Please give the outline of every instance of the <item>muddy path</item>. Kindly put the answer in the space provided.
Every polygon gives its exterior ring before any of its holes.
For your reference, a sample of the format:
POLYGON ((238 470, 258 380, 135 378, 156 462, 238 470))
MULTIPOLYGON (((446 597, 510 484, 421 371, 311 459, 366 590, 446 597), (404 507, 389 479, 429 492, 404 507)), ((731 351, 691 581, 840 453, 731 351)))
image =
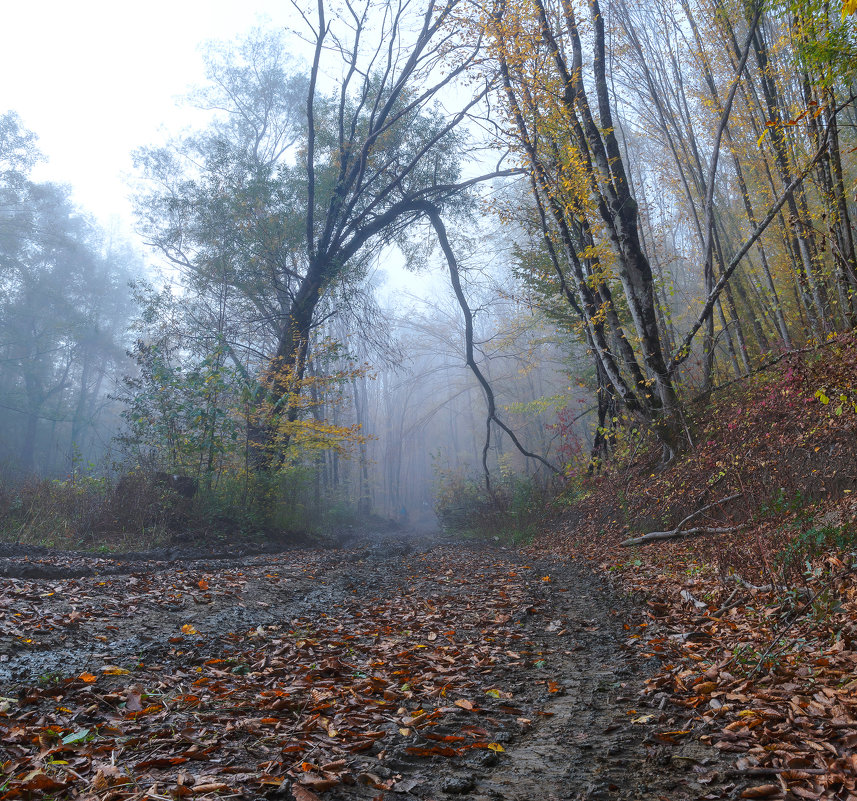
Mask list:
POLYGON ((632 633, 643 620, 637 607, 581 565, 530 561, 490 543, 466 544, 402 532, 353 537, 344 548, 170 561, 143 559, 102 559, 9 549, 0 555, 0 730, 6 798, 38 797, 37 789, 58 798, 126 799, 196 797, 331 799, 670 799, 726 798, 740 793, 713 750, 680 733, 689 725, 661 696, 646 694, 645 681, 656 665, 637 647, 632 633))

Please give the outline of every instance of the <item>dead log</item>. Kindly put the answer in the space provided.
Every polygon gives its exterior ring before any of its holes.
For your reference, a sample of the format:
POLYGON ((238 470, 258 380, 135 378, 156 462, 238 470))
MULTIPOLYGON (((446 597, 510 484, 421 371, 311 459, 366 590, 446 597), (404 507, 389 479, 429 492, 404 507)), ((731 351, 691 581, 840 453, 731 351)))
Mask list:
POLYGON ((726 533, 737 530, 741 526, 723 527, 697 527, 689 529, 683 529, 684 525, 713 507, 738 498, 743 493, 737 493, 711 503, 695 511, 686 517, 671 531, 652 532, 638 537, 628 538, 619 544, 624 547, 648 544, 652 542, 684 537, 695 536, 702 534, 713 534, 726 533))
POLYGON ((637 537, 626 539, 619 544, 624 547, 648 544, 652 542, 685 537, 697 536, 703 534, 713 534, 726 533, 738 530, 741 526, 733 526, 731 527, 697 527, 681 531, 675 530, 667 532, 652 532, 648 534, 637 537))

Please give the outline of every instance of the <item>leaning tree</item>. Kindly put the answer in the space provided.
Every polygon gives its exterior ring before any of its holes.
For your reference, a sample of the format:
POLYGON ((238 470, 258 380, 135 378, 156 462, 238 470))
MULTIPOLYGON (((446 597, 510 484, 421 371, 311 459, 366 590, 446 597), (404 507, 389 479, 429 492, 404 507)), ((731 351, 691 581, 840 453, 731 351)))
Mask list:
MULTIPOLYGON (((252 425, 263 466, 280 459, 297 416, 313 334, 321 318, 336 311, 336 300, 363 277, 368 264, 388 245, 406 242, 415 222, 427 216, 426 208, 448 210, 466 202, 467 190, 503 170, 462 178, 462 162, 467 140, 464 122, 488 92, 486 84, 468 85, 465 80, 480 51, 480 41, 464 41, 451 21, 459 0, 427 0, 418 11, 410 2, 348 3, 333 15, 320 0, 313 12, 301 12, 313 57, 307 74, 287 62, 282 37, 260 33, 237 47, 209 51, 209 87, 193 96, 198 104, 221 112, 210 129, 164 148, 142 151, 138 160, 151 183, 139 206, 148 239, 197 286, 227 286, 237 317, 256 320, 261 337, 254 345, 257 416, 252 425)), ((228 341, 234 361, 247 363, 228 341)))

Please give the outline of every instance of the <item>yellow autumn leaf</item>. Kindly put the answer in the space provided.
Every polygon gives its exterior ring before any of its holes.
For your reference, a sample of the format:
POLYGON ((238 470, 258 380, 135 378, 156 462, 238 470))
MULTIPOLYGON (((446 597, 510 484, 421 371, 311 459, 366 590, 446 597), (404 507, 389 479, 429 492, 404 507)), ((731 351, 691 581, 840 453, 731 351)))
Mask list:
POLYGON ((105 666, 102 670, 102 674, 112 676, 129 674, 131 672, 129 670, 116 666, 105 666))
POLYGON ((193 635, 199 633, 197 629, 191 624, 184 624, 181 628, 182 633, 186 635, 193 635))
POLYGON ((491 750, 499 753, 505 751, 504 747, 498 743, 489 743, 487 747, 491 750))
POLYGON ((495 698, 500 698, 500 691, 496 689, 488 689, 490 690, 486 690, 486 694, 495 698))

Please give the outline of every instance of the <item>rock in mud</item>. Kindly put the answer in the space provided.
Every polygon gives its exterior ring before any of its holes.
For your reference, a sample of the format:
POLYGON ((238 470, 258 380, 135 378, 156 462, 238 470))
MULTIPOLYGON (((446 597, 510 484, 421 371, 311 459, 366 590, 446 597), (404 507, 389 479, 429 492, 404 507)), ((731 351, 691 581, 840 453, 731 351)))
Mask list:
POLYGON ((475 786, 476 782, 474 777, 469 774, 461 774, 457 775, 448 776, 441 780, 439 786, 442 791, 448 794, 462 794, 471 791, 475 786))

